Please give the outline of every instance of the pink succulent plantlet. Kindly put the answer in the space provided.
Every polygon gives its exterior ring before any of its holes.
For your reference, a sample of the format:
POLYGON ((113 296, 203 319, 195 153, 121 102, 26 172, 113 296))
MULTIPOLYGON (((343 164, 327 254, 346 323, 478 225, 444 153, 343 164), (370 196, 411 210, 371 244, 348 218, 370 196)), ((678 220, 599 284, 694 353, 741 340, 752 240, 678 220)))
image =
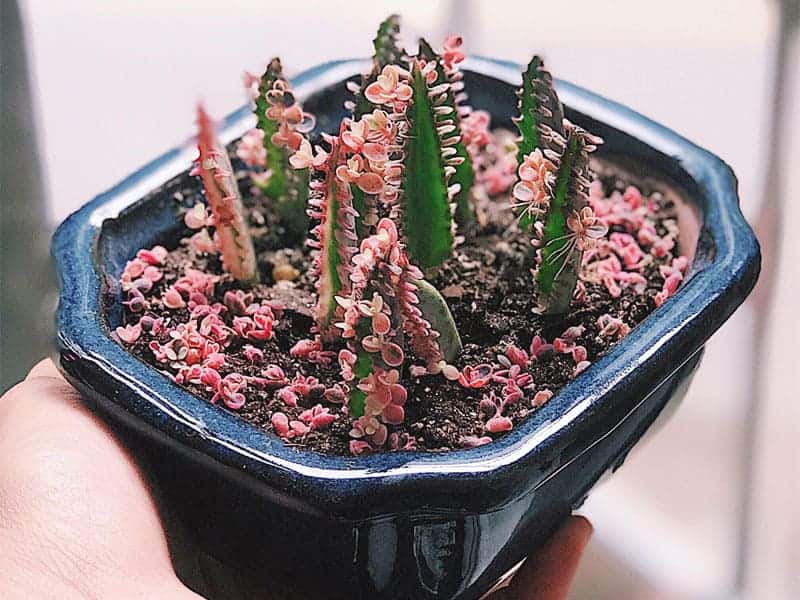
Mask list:
POLYGON ((554 351, 553 345, 548 343, 539 335, 535 335, 532 339, 529 351, 532 360, 536 360, 548 353, 554 351))
POLYGON ((386 65, 378 76, 376 81, 368 86, 365 91, 365 97, 374 104, 379 105, 398 106, 396 105, 406 103, 412 98, 412 88, 401 79, 402 73, 400 68, 394 65, 386 65))
POLYGON ((304 436, 311 430, 309 426, 298 420, 290 420, 286 414, 281 412, 275 412, 271 418, 271 423, 277 435, 285 439, 291 439, 304 436))
POLYGON ((488 436, 476 436, 472 435, 462 437, 459 442, 462 448, 473 448, 488 444, 492 442, 492 438, 488 436))
POLYGON ((245 133, 242 137, 237 147, 237 155, 248 167, 266 167, 266 149, 264 145, 264 133, 261 129, 255 128, 245 133))
POLYGON ((459 376, 458 381, 463 387, 477 389, 485 387, 492 381, 493 369, 492 365, 487 363, 483 363, 473 367, 469 365, 464 367, 459 376))
POLYGON ((338 362, 340 366, 342 378, 346 381, 352 381, 354 378, 353 368, 357 360, 357 355, 345 348, 339 351, 338 358, 338 362))
POLYGON ((417 449, 417 443, 415 439, 407 433, 403 432, 402 433, 394 432, 389 435, 388 444, 391 451, 411 451, 417 449))
POLYGON ((323 396, 326 401, 336 404, 343 404, 346 400, 347 390, 345 385, 337 383, 323 391, 323 396))
POLYGON ((588 352, 584 346, 578 345, 573 348, 571 353, 574 361, 577 363, 580 363, 586 361, 588 357, 588 352))
POLYGON ((506 350, 505 356, 507 357, 510 362, 522 368, 528 368, 530 364, 530 357, 526 351, 513 344, 511 344, 506 350))
POLYGON ((299 340, 290 350, 290 355, 299 358, 303 358, 312 362, 326 366, 332 362, 336 355, 334 351, 327 351, 323 349, 322 342, 318 335, 312 340, 299 340))
POLYGON ((142 249, 137 252, 137 258, 150 265, 162 265, 168 254, 168 252, 163 246, 155 246, 150 249, 142 249))
POLYGON ((164 294, 162 301, 164 306, 172 310, 180 309, 186 307, 186 302, 176 288, 171 286, 164 294))
POLYGON ((213 124, 203 107, 198 105, 198 124, 199 128, 198 143, 199 156, 197 171, 203 180, 207 201, 213 213, 217 239, 225 267, 235 279, 242 281, 254 281, 258 279, 255 254, 244 216, 241 199, 226 149, 217 140, 213 124))
POLYGON ((133 344, 142 336, 142 328, 139 322, 135 324, 129 324, 123 327, 116 327, 115 333, 120 340, 127 344, 133 344))
POLYGON ((603 337, 613 337, 620 339, 628 334, 631 328, 621 320, 608 314, 605 314, 598 317, 597 324, 600 329, 599 335, 603 337))
POLYGON ((462 37, 457 35, 451 35, 445 39, 443 46, 442 58, 445 68, 449 70, 455 68, 456 65, 464 60, 465 56, 461 48, 463 43, 462 37))
POLYGON ((512 193, 515 202, 512 206, 521 208, 520 217, 529 216, 535 220, 546 212, 549 205, 549 187, 552 182, 555 167, 552 162, 545 158, 540 149, 537 148, 525 157, 524 161, 518 168, 519 181, 514 187, 512 193))
POLYGON ((536 408, 540 407, 548 402, 553 396, 553 392, 548 389, 544 389, 536 392, 531 402, 532 407, 536 408))
POLYGON ((572 376, 574 378, 576 377, 590 366, 591 362, 587 360, 583 360, 578 362, 575 367, 573 371, 572 376))
POLYGON ((318 430, 326 428, 337 419, 336 415, 331 414, 328 408, 324 408, 321 404, 316 404, 315 406, 302 412, 301 413, 298 418, 309 426, 311 430, 318 430))
POLYGON ((373 416, 364 415, 355 420, 349 434, 352 437, 358 439, 364 438, 370 444, 375 447, 380 447, 384 445, 388 438, 388 431, 385 425, 373 416))
POLYGON ((490 433, 501 433, 513 429, 513 421, 508 417, 503 415, 506 406, 522 397, 521 393, 517 394, 516 391, 510 390, 505 394, 510 399, 502 398, 497 398, 496 394, 492 391, 488 394, 484 395, 480 403, 481 410, 490 412, 494 411, 493 416, 485 422, 484 429, 490 433))
POLYGON ((219 248, 216 242, 210 235, 207 229, 202 229, 193 235, 190 239, 190 245, 198 254, 209 254, 218 252, 219 248))
POLYGON ((377 194, 381 192, 384 184, 383 179, 379 174, 366 171, 368 164, 360 154, 356 154, 347 160, 346 164, 337 167, 336 172, 337 178, 346 183, 354 183, 364 192, 370 194, 377 194))
POLYGON ((593 209, 589 206, 585 206, 579 211, 574 211, 571 215, 567 217, 567 227, 575 236, 577 246, 579 250, 583 251, 591 248, 597 240, 603 238, 609 229, 595 215, 593 209))
POLYGON ((491 433, 499 433, 511 430, 513 427, 513 423, 510 418, 503 416, 494 416, 486 422, 485 429, 491 433))
POLYGON ((295 169, 303 169, 307 168, 322 169, 329 158, 329 154, 323 150, 319 145, 313 151, 311 145, 307 139, 303 139, 299 147, 289 159, 290 166, 295 169))
POLYGON ((248 344, 243 347, 243 351, 246 359, 251 363, 257 364, 263 362, 264 358, 263 350, 260 349, 248 344))
POLYGON ((247 380, 243 375, 236 373, 232 373, 223 377, 219 380, 215 389, 215 393, 210 402, 215 403, 221 398, 226 407, 232 410, 238 410, 245 404, 245 397, 243 391, 247 390, 247 380))
POLYGON ((284 403, 288 406, 293 407, 297 407, 298 403, 298 394, 292 388, 287 386, 282 388, 278 390, 277 395, 278 399, 284 403))
POLYGON ((361 439, 358 439, 349 441, 349 449, 351 454, 355 456, 361 455, 366 452, 372 451, 373 449, 369 442, 361 439))
POLYGON ((403 405, 407 397, 407 393, 404 387, 399 383, 400 375, 396 368, 386 372, 380 368, 376 368, 370 374, 359 382, 358 388, 366 394, 365 405, 365 414, 373 416, 381 416, 384 423, 395 424, 403 423, 404 415, 403 405))

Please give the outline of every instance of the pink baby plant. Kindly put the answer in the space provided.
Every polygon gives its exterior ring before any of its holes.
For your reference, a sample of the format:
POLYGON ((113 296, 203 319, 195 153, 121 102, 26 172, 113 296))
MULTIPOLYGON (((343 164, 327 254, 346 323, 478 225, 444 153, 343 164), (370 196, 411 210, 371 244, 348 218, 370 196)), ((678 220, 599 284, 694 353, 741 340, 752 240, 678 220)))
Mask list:
POLYGON ((604 314, 597 318, 597 325, 599 329, 599 335, 602 337, 612 337, 618 339, 625 337, 630 332, 630 327, 620 319, 608 314, 604 314))
POLYGON ((311 408, 301 412, 298 419, 307 424, 311 430, 318 430, 326 428, 337 419, 336 415, 330 413, 329 409, 324 407, 320 404, 316 404, 311 408))
POLYGON ((356 454, 360 454, 366 450, 379 448, 385 444, 388 438, 388 431, 385 425, 373 416, 363 415, 353 422, 349 435, 355 439, 350 442, 351 453, 356 454))
POLYGON ((417 449, 417 442, 412 436, 404 432, 400 433, 396 432, 392 432, 389 436, 388 441, 388 446, 391 451, 411 451, 417 449))
POLYGON ((141 324, 137 323, 118 327, 115 330, 116 335, 121 341, 127 344, 133 344, 142 336, 142 329, 141 324))
POLYGON ((493 391, 484 396, 480 403, 481 410, 492 415, 487 421, 484 426, 485 430, 489 433, 497 434, 511 430, 513 427, 512 419, 502 414, 507 404, 506 400, 497 398, 496 394, 493 391))
POLYGON ((290 420, 286 414, 281 412, 274 412, 271 418, 271 423, 276 434, 285 439, 290 440, 297 437, 305 436, 312 429, 301 420, 290 420))
POLYGON ((253 175, 253 181, 265 195, 275 202, 280 221, 289 236, 299 240, 307 232, 308 222, 306 212, 309 178, 308 165, 301 165, 289 158, 298 151, 306 152, 308 142, 305 136, 314 128, 316 118, 303 110, 283 72, 280 60, 274 57, 267 66, 258 84, 254 110, 257 120, 257 128, 242 140, 237 152, 246 163, 257 168, 265 166, 266 170, 253 175), (260 140, 261 148, 256 148, 260 140))
POLYGON ((550 389, 538 390, 532 399, 531 404, 532 408, 537 408, 542 406, 548 402, 553 396, 553 392, 550 389))
POLYGON ((483 363, 473 367, 469 365, 465 366, 458 376, 458 381, 463 387, 477 389, 485 387, 492 381, 493 371, 492 365, 487 363, 483 363))
POLYGON ((199 157, 195 172, 202 177, 206 198, 214 216, 215 234, 220 250, 224 267, 237 280, 246 282, 257 281, 258 275, 255 254, 243 212, 242 203, 237 184, 225 147, 217 140, 214 125, 202 105, 198 105, 197 115, 199 131, 198 140, 199 157))

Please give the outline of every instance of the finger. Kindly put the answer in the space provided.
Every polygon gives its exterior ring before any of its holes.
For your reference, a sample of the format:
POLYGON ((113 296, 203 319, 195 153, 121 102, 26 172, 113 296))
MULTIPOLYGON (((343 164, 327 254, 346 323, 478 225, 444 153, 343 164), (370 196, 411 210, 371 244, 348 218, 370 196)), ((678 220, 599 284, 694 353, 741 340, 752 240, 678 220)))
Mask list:
POLYGON ((81 402, 77 394, 57 373, 52 363, 39 363, 29 376, 0 399, 0 597, 15 597, 25 594, 29 597, 146 597, 144 590, 160 590, 152 597, 175 598, 191 595, 178 582, 172 569, 165 538, 154 503, 135 464, 110 432, 81 402))
POLYGON ((32 379, 38 377, 46 377, 60 379, 64 379, 51 359, 47 358, 40 361, 32 368, 26 377, 26 380, 32 379))
POLYGON ((574 576, 581 556, 592 534, 592 527, 589 521, 581 516, 572 516, 553 536, 546 545, 529 557, 513 579, 508 589, 509 597, 520 600, 563 600, 566 596, 574 576))

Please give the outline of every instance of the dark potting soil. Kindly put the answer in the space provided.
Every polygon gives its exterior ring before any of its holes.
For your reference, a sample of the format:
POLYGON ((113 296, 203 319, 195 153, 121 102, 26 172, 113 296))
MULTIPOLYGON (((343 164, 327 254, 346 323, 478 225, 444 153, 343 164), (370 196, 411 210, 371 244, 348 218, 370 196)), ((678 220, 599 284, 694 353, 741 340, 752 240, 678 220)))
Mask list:
MULTIPOLYGON (((586 282, 586 297, 565 316, 544 318, 534 313, 531 236, 520 231, 508 206, 508 195, 481 201, 478 221, 460 232, 466 239, 431 279, 446 299, 462 337, 463 351, 452 363, 460 369, 467 365, 496 362, 511 343, 527 350, 535 334, 550 342, 572 326, 583 326, 583 332, 575 342, 585 347, 592 363, 609 350, 613 338, 599 335, 598 316, 609 314, 633 328, 657 307, 654 299, 665 281, 658 267, 670 263, 671 256, 655 258, 640 272, 648 280, 644 294, 627 287, 615 298, 603 284, 586 282)), ((285 248, 284 234, 270 201, 252 190, 249 176, 230 147, 257 252, 262 284, 246 287, 233 281, 223 272, 217 255, 197 255, 187 243, 173 243, 163 268, 164 276, 148 296, 150 304, 146 314, 164 318, 168 324, 188 321, 188 309, 169 310, 160 301, 161 294, 190 267, 220 276, 212 301, 222 302, 225 291, 238 288, 253 292, 255 301, 272 298, 287 307, 276 325, 274 339, 266 342, 247 342, 263 350, 264 361, 254 365, 243 353, 244 341, 235 337, 226 351, 226 366, 219 371, 223 375, 232 372, 259 377, 267 363, 281 366, 290 379, 296 372, 316 377, 320 383, 305 397, 300 397, 298 407, 289 407, 272 390, 248 386, 245 405, 234 413, 256 426, 272 432, 271 416, 278 410, 294 420, 306 408, 321 403, 339 417, 325 430, 315 430, 285 443, 329 454, 349 455, 350 420, 339 405, 324 401, 323 390, 342 381, 337 361, 326 367, 290 356, 289 351, 298 340, 311 338, 311 310, 315 301, 314 282, 309 279, 310 253, 297 239, 293 248, 285 248), (275 265, 291 265, 299 274, 293 282, 273 280, 275 265)), ((484 436, 500 437, 483 430, 489 416, 481 411, 480 400, 490 389, 499 392, 503 385, 493 384, 481 389, 467 389, 440 376, 410 377, 406 371, 402 378, 408 392, 404 423, 389 430, 411 435, 420 451, 439 451, 464 447, 466 439, 484 436)), ((575 363, 571 354, 550 353, 531 364, 529 372, 534 380, 524 399, 508 406, 504 413, 517 427, 533 409, 531 398, 539 390, 556 392, 573 378, 575 363)), ((653 185, 634 180, 608 164, 596 163, 606 195, 635 183, 656 208, 649 216, 661 237, 676 226, 677 206, 653 185)), ((185 173, 152 194, 167 194, 187 207, 203 200, 199 181, 185 173)), ((154 339, 164 344, 169 336, 143 338, 126 346, 134 355, 170 376, 176 372, 156 360, 147 343, 154 339)), ((185 385, 195 395, 210 400, 213 394, 201 385, 185 385)), ((141 315, 126 311, 126 322, 136 322, 141 315)), ((229 325, 231 316, 222 315, 229 325)))

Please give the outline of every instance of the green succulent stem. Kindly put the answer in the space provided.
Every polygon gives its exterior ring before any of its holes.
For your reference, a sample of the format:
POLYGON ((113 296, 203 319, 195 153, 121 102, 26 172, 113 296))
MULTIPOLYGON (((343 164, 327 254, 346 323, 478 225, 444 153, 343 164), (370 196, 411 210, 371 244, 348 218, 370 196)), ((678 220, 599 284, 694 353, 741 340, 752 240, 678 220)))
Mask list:
POLYGON ((403 185, 403 228, 406 238, 407 251, 412 262, 427 271, 442 264, 451 255, 453 244, 453 223, 448 192, 448 178, 445 161, 442 156, 442 141, 437 128, 440 124, 434 112, 433 101, 429 95, 429 88, 417 63, 412 68, 410 84, 413 91, 412 99, 407 109, 407 115, 409 127, 405 150, 403 185))
MULTIPOLYGON (((450 179, 450 183, 457 183, 461 186, 454 198, 456 205, 455 217, 458 224, 463 225, 473 220, 474 211, 471 201, 471 191, 475 178, 475 174, 470 155, 463 141, 460 138, 458 143, 453 146, 456 151, 456 156, 462 159, 461 163, 455 167, 455 172, 450 179)), ((433 85, 438 85, 449 81, 441 58, 423 37, 419 41, 419 56, 428 61, 436 61, 437 78, 433 85)), ((461 136, 460 116, 453 91, 449 89, 446 93, 444 105, 451 108, 454 122, 456 128, 455 135, 461 136)))
POLYGON ((374 107, 365 97, 364 92, 369 85, 377 80, 378 76, 386 65, 399 63, 403 53, 397 42, 400 29, 400 17, 394 13, 380 23, 376 35, 373 41, 373 67, 369 74, 363 76, 359 90, 355 95, 355 100, 353 110, 353 117, 358 120, 365 115, 371 113, 374 107))
POLYGON ((541 263, 536 275, 538 308, 544 314, 561 314, 568 310, 578 278, 583 252, 578 248, 575 236, 567 226, 567 217, 574 211, 578 211, 585 203, 585 190, 587 182, 585 175, 588 163, 588 154, 585 133, 576 128, 569 132, 559 161, 549 209, 546 215, 541 242, 541 263))
POLYGON ((357 359, 353 368, 354 382, 348 401, 349 412, 352 417, 358 418, 364 415, 365 409, 366 393, 358 388, 355 384, 371 374, 373 370, 373 362, 372 355, 362 348, 359 347, 357 354, 357 359))
POLYGON ((308 222, 306 211, 306 203, 308 195, 308 169, 294 170, 289 164, 289 152, 284 148, 276 146, 272 141, 272 137, 278 130, 278 123, 266 115, 270 105, 266 96, 277 80, 284 80, 281 63, 277 57, 270 61, 260 81, 259 93, 255 101, 255 113, 257 120, 257 127, 264 132, 264 145, 266 153, 266 165, 271 175, 261 189, 266 196, 276 201, 279 217, 290 239, 295 241, 303 238, 307 232, 308 222))
MULTIPOLYGON (((514 120, 520 133, 517 143, 517 165, 522 164, 526 156, 538 148, 544 152, 549 147, 548 137, 543 132, 550 131, 563 135, 563 123, 564 115, 563 108, 554 88, 552 75, 545 69, 543 59, 537 55, 532 58, 522 76, 522 87, 517 91, 519 116, 514 120)), ((531 230, 537 219, 527 213, 520 221, 520 227, 531 230)))

